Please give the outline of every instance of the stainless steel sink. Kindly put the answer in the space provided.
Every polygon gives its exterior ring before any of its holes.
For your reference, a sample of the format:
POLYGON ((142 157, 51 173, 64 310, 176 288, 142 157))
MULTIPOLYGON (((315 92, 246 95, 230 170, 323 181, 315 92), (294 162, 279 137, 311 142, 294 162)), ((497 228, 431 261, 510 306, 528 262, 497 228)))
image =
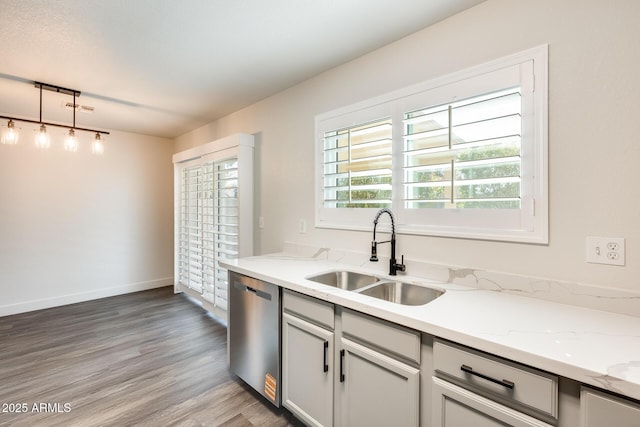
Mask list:
POLYGON ((415 306, 427 304, 442 295, 444 291, 434 288, 397 281, 390 281, 372 275, 345 270, 336 270, 308 277, 307 279, 315 282, 345 290, 354 291, 358 293, 379 299, 399 304, 415 306))
POLYGON ((444 291, 424 286, 395 281, 393 282, 384 282, 361 291, 358 293, 394 303, 405 305, 410 305, 414 306, 427 304, 442 295, 444 291))
POLYGON ((307 277, 307 279, 315 282, 347 290, 355 290, 378 282, 380 279, 374 276, 345 270, 337 270, 310 277, 307 277))

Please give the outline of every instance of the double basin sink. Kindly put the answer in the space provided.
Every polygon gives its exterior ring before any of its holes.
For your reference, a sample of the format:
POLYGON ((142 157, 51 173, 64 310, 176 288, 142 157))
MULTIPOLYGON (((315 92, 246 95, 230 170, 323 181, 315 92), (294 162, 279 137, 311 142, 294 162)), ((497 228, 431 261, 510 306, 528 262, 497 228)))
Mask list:
POLYGON ((307 279, 315 282, 334 287, 355 292, 382 300, 404 305, 416 306, 427 304, 440 296, 445 292, 438 289, 397 281, 393 281, 366 274, 344 270, 337 270, 309 277, 307 279))

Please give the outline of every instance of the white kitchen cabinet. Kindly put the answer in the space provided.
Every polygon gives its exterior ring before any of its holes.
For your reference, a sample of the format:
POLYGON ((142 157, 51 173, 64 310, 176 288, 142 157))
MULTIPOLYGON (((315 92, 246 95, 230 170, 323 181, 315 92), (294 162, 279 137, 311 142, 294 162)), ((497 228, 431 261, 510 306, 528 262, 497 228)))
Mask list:
POLYGON ((433 346, 435 375, 432 382, 432 423, 433 427, 474 426, 486 427, 495 426, 507 426, 522 427, 531 426, 548 427, 557 421, 558 413, 558 380, 557 376, 445 341, 436 339, 433 346))
POLYGON ((308 426, 359 426, 490 427, 494 426, 535 427, 599 427, 605 425, 620 427, 640 427, 640 402, 586 386, 575 381, 436 337, 432 337, 403 326, 285 289, 283 295, 282 397, 284 406, 308 426))
POLYGON ((335 308, 332 304, 284 289, 283 294, 283 310, 282 387, 283 405, 307 425, 318 426, 418 426, 419 419, 420 373, 420 334, 416 331, 340 307, 335 308))
POLYGON ((341 426, 417 426, 419 419, 419 370, 406 364, 350 340, 342 338, 340 353, 340 380, 339 393, 341 401, 341 426))
POLYGON ((520 427, 551 427, 551 425, 491 400, 441 379, 434 377, 432 385, 433 400, 432 413, 432 427, 460 427, 464 426, 483 427, 503 427, 507 426, 520 427))
POLYGON ((339 308, 341 335, 338 352, 338 385, 336 389, 336 397, 339 401, 336 424, 343 426, 418 426, 420 415, 419 405, 420 391, 420 334, 416 331, 347 309, 339 308))
POLYGON ((599 427, 604 426, 627 427, 638 427, 640 424, 640 404, 635 402, 595 390, 591 388, 582 386, 581 391, 581 427, 599 427))
POLYGON ((334 338, 333 325, 334 317, 333 308, 330 304, 284 290, 283 295, 282 374, 283 388, 282 386, 283 405, 307 425, 318 426, 333 426, 334 376, 334 338))
POLYGON ((333 333, 289 314, 283 313, 283 405, 308 425, 321 426, 331 426, 333 422, 333 333))

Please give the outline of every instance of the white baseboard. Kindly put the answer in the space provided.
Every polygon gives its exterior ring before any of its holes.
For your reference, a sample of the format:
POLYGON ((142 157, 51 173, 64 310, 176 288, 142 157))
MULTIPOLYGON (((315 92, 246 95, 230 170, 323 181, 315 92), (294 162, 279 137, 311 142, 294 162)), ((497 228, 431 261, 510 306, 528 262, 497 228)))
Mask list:
POLYGON ((174 277, 169 277, 143 282, 130 284, 126 285, 100 289, 79 293, 50 298, 29 301, 8 305, 0 305, 0 316, 4 316, 32 311, 60 306, 103 298, 146 290, 173 285, 174 281, 174 277))

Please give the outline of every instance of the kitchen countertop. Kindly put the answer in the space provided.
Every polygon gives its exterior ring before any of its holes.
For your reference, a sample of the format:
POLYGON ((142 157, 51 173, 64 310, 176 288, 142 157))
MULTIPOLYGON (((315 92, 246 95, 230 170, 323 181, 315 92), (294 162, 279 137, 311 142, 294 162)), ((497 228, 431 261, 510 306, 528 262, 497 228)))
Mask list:
POLYGON ((225 268, 295 291, 384 319, 393 322, 587 384, 640 400, 640 318, 464 286, 437 282, 409 275, 397 276, 395 280, 434 287, 444 290, 445 294, 424 306, 405 306, 306 280, 309 276, 334 270, 347 270, 373 274, 379 277, 387 277, 376 271, 362 267, 308 257, 302 257, 283 254, 274 254, 220 262, 225 268))

